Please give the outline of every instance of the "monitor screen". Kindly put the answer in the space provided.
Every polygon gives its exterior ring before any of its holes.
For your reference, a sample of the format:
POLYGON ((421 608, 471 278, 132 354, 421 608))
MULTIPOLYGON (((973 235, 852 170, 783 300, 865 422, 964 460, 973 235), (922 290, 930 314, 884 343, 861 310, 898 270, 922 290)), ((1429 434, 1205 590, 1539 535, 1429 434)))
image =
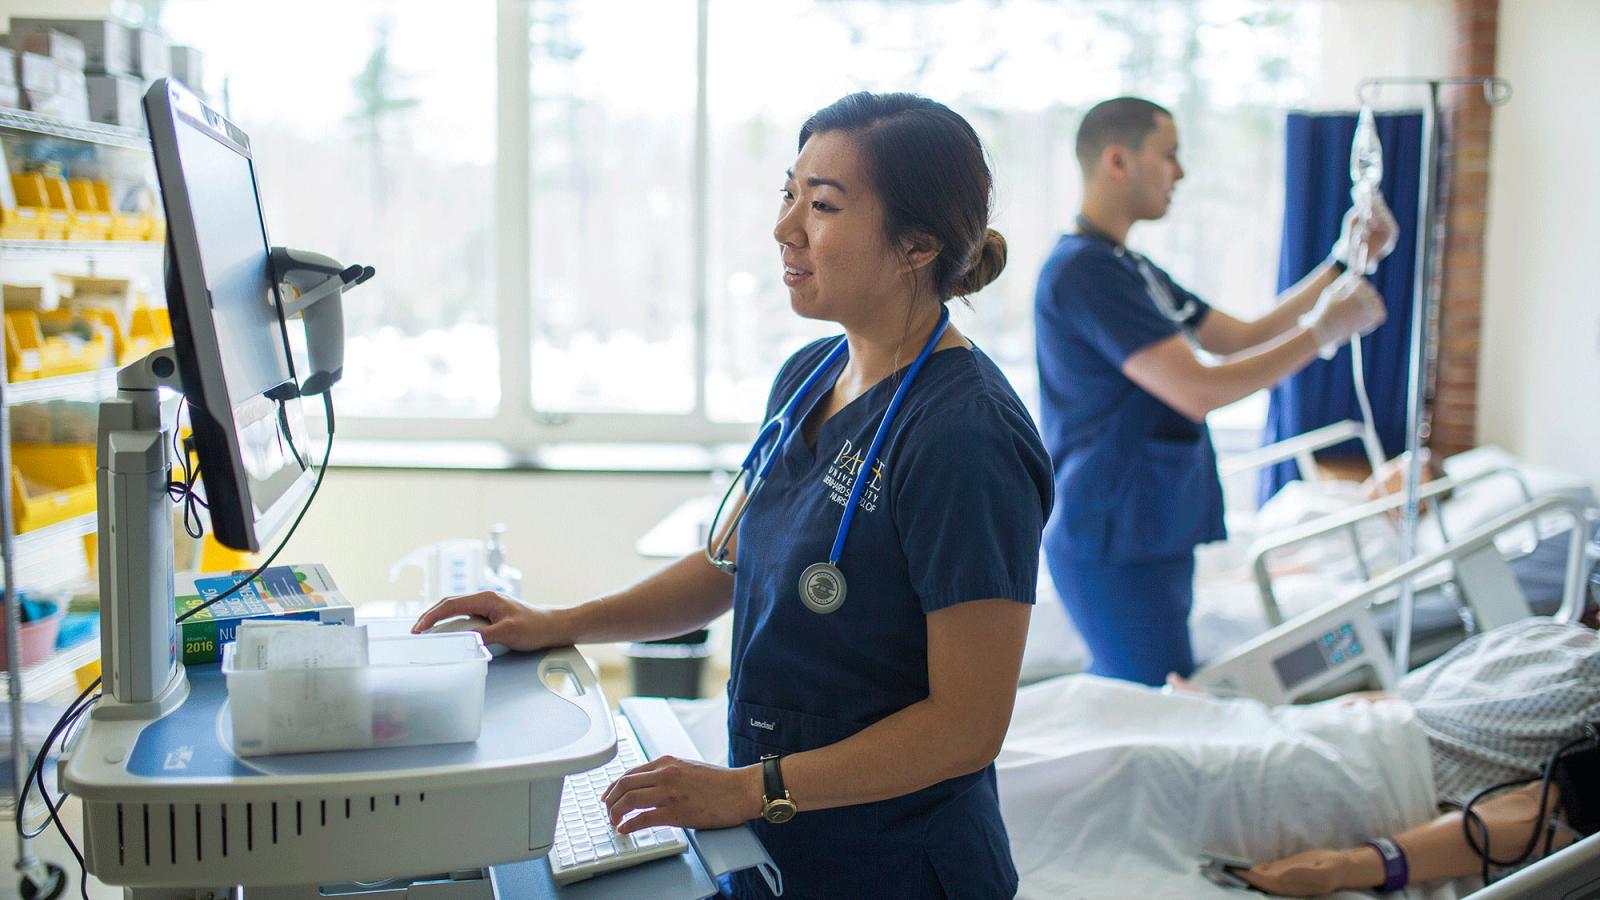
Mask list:
POLYGON ((146 111, 168 223, 168 301, 184 393, 189 397, 197 454, 214 532, 222 544, 255 551, 293 514, 309 486, 311 465, 295 373, 276 287, 269 273, 269 243, 247 136, 177 83, 160 79, 146 93, 146 111))
POLYGON ((177 134, 180 162, 190 189, 190 203, 225 374, 229 398, 237 405, 251 400, 292 378, 291 365, 281 342, 261 339, 275 334, 279 327, 276 302, 268 272, 268 243, 260 216, 251 160, 210 133, 200 130, 189 116, 180 116, 177 134))

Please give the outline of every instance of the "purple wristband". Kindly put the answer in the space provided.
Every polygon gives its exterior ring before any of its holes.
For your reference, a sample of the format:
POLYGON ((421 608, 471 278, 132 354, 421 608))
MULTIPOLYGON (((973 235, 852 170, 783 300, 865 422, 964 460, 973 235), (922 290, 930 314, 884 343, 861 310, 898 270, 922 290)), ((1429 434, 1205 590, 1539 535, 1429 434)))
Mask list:
POLYGON ((1378 838, 1364 842, 1364 846, 1370 846, 1378 852, 1383 860, 1385 880, 1378 890, 1384 893, 1389 893, 1401 890, 1409 883, 1409 868, 1404 852, 1397 843, 1388 838, 1378 838))

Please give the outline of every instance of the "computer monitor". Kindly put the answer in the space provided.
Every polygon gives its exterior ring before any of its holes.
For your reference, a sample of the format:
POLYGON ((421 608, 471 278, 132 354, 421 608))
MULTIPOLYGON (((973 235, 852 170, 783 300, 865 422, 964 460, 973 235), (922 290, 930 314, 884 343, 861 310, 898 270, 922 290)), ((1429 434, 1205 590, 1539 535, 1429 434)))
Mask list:
POLYGON ((258 552, 300 507, 314 480, 298 386, 278 284, 270 273, 268 239, 249 138, 175 79, 158 79, 143 98, 167 223, 166 292, 182 389, 188 400, 195 450, 214 534, 224 546, 258 552))

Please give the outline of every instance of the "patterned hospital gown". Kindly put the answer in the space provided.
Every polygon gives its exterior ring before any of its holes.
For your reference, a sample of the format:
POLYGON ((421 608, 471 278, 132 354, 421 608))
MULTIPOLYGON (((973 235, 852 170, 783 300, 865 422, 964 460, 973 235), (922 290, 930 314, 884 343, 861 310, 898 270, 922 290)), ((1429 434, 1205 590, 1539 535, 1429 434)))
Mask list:
POLYGON ((1473 637, 1430 664, 1407 675, 1400 684, 1400 695, 1414 706, 1429 743, 1439 800, 1460 805, 1481 789, 1509 780, 1536 777, 1555 749, 1583 734, 1584 722, 1600 722, 1600 633, 1582 625, 1559 623, 1535 617, 1473 637))

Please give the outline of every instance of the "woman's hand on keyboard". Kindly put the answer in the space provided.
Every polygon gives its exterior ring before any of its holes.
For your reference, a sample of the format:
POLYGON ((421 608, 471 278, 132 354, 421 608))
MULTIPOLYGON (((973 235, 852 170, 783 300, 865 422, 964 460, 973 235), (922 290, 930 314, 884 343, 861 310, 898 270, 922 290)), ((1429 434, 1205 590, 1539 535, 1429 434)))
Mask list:
POLYGON ((610 786, 602 796, 613 827, 622 833, 663 825, 700 829, 731 827, 760 816, 763 792, 760 766, 750 766, 734 769, 666 755, 630 770, 610 786))
POLYGON ((501 644, 511 650, 533 651, 571 643, 557 617, 557 610, 531 607, 517 600, 496 592, 488 591, 473 594, 447 597, 422 614, 412 628, 412 634, 424 633, 441 621, 463 615, 481 616, 490 623, 478 629, 485 644, 501 644))

